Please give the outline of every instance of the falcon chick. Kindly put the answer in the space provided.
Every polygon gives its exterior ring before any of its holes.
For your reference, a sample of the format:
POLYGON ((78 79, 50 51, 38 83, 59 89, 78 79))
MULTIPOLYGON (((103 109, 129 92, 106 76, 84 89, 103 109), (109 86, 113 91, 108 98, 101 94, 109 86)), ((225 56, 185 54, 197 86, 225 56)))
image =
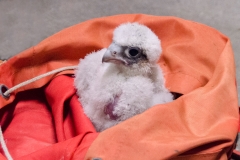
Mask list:
POLYGON ((75 74, 74 84, 85 114, 88 116, 94 125, 97 131, 102 131, 123 121, 135 115, 143 112, 149 108, 155 105, 169 102, 173 100, 172 94, 168 91, 164 85, 164 77, 161 69, 157 63, 160 57, 162 51, 158 37, 147 27, 138 23, 124 23, 114 30, 112 42, 109 47, 88 55, 83 59, 81 59, 75 74))

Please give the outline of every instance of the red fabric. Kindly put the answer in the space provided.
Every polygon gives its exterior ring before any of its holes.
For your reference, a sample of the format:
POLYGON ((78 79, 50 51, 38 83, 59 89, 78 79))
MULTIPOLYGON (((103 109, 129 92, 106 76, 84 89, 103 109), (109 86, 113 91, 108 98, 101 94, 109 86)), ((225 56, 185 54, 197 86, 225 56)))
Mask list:
POLYGON ((145 112, 129 119, 122 123, 100 133, 96 133, 91 123, 82 111, 81 106, 77 99, 73 85, 73 78, 63 75, 73 73, 73 71, 62 72, 57 75, 49 76, 23 87, 12 93, 10 98, 6 99, 0 96, 0 109, 1 123, 8 148, 15 159, 89 159, 99 157, 105 160, 120 159, 194 159, 223 160, 230 157, 233 146, 238 130, 239 123, 238 104, 234 59, 230 41, 227 37, 212 28, 193 22, 173 17, 164 17, 135 14, 100 18, 88 21, 68 28, 48 38, 39 44, 15 56, 0 66, 0 84, 4 84, 8 87, 12 87, 24 81, 57 68, 78 64, 80 58, 91 52, 108 46, 111 42, 113 29, 123 22, 138 22, 144 24, 153 30, 161 39, 163 51, 159 64, 163 69, 166 80, 166 85, 170 91, 185 94, 171 103, 154 106, 145 112))
POLYGON ((92 124, 83 112, 81 106, 78 101, 73 84, 73 78, 66 76, 59 76, 50 82, 52 83, 41 89, 35 89, 20 93, 16 97, 14 102, 5 107, 0 113, 1 118, 1 124, 3 124, 4 136, 9 150, 14 159, 31 159, 35 158, 40 159, 44 159, 44 157, 51 157, 51 159, 69 159, 72 157, 83 159, 88 148, 93 140, 96 138, 97 134, 92 124), (74 153, 78 153, 75 157, 74 153))

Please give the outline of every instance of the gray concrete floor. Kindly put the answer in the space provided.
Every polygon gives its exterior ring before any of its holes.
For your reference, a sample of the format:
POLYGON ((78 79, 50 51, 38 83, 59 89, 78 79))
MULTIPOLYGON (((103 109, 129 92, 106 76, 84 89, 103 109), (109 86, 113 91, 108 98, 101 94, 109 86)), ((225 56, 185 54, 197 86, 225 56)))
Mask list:
MULTIPOLYGON (((92 18, 127 13, 141 13, 166 16, 175 16, 205 24, 215 28, 224 34, 230 37, 235 54, 235 58, 237 70, 237 81, 240 86, 240 14, 240 0, 234 0, 229 1, 225 0, 196 0, 192 1, 188 0, 123 0, 119 1, 109 0, 31 0, 0 0, 0 59, 6 59, 38 43, 49 36, 67 27, 92 18)), ((238 87, 238 91, 240 91, 240 87, 238 87)))

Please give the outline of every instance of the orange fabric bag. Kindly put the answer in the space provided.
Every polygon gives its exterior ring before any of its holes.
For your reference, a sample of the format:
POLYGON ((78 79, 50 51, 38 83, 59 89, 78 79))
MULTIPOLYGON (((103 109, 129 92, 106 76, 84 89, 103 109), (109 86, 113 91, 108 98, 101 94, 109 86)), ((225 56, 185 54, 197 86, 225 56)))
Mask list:
MULTIPOLYGON (((121 159, 172 159, 176 160, 189 159, 199 160, 206 159, 211 160, 228 159, 231 155, 239 124, 239 118, 237 92, 235 77, 235 68, 233 54, 229 39, 214 29, 201 24, 173 17, 164 17, 136 14, 122 15, 100 18, 84 22, 64 30, 48 38, 37 45, 13 57, 0 66, 0 83, 10 88, 24 81, 58 68, 76 65, 86 54, 108 46, 111 42, 112 34, 115 27, 124 22, 138 22, 144 24, 153 30, 161 39, 163 51, 159 64, 162 68, 165 75, 167 89, 184 95, 170 103, 154 106, 145 112, 129 119, 118 125, 97 134, 89 119, 84 115, 80 104, 77 99, 73 85, 73 69, 46 77, 20 88, 12 93, 9 98, 0 97, 0 120, 5 140, 10 153, 14 159, 90 159, 98 157, 104 160, 121 159)), ((4 155, 1 151, 0 158, 4 160, 4 155)))

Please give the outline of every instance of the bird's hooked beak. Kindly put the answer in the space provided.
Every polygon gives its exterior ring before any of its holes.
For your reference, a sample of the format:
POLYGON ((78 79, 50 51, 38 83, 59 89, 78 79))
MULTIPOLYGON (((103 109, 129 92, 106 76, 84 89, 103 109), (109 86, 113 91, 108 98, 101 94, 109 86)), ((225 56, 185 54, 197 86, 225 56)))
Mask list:
POLYGON ((123 57, 124 51, 124 47, 121 46, 113 42, 108 48, 104 55, 103 54, 102 62, 109 62, 117 64, 127 64, 127 63, 126 59, 125 61, 123 57))

